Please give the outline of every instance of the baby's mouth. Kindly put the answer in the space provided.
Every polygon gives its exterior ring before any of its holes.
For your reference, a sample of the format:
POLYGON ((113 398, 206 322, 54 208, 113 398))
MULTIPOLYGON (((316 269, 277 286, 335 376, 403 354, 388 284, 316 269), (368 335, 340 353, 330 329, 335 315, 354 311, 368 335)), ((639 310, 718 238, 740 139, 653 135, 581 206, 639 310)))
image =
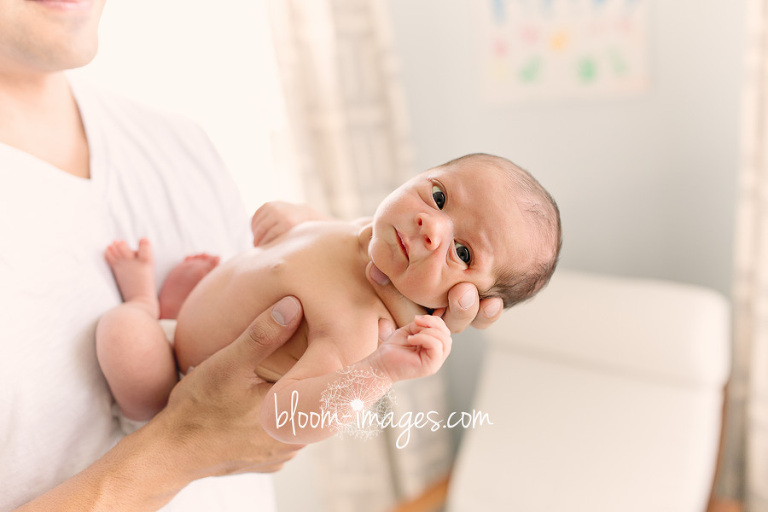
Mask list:
POLYGON ((408 249, 404 239, 403 238, 403 237, 399 231, 395 230, 397 235, 399 245, 405 256, 408 261, 409 261, 408 249))

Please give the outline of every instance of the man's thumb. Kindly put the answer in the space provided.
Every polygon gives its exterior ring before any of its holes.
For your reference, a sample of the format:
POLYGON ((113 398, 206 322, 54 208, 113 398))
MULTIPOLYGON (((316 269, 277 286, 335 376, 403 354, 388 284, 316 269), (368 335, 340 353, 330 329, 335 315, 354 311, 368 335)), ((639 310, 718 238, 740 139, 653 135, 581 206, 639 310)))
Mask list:
POLYGON ((248 359, 251 364, 258 364, 271 354, 277 348, 291 338, 299 324, 302 317, 302 307, 298 299, 292 296, 288 296, 283 298, 270 308, 260 314, 246 329, 233 344, 237 346, 240 356, 248 359))
POLYGON ((290 296, 282 298, 272 309, 271 314, 272 317, 280 326, 287 327, 293 324, 296 319, 300 316, 301 310, 301 305, 297 298, 290 296))

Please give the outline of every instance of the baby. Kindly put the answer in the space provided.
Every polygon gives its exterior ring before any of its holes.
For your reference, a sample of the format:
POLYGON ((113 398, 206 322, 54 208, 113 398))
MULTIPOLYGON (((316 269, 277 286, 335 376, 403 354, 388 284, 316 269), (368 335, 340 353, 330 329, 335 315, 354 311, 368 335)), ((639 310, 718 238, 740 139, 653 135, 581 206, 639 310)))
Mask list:
MULTIPOLYGON (((448 291, 459 282, 473 282, 482 297, 501 297, 506 308, 530 298, 548 282, 557 262, 561 241, 559 212, 553 199, 532 176, 503 157, 472 153, 415 176, 384 199, 371 219, 354 223, 335 221, 310 221, 298 225, 263 246, 253 248, 217 266, 218 259, 205 255, 189 258, 168 279, 158 303, 153 280, 153 264, 149 242, 142 240, 135 254, 123 241, 111 245, 106 254, 125 302, 102 317, 96 333, 99 361, 121 411, 130 419, 145 420, 160 411, 177 379, 177 366, 184 373, 238 337, 257 314, 287 294, 298 297, 306 316, 295 336, 263 362, 257 370, 258 377, 275 383, 261 408, 262 426, 274 437, 286 443, 310 443, 332 435, 334 429, 279 421, 287 409, 320 414, 323 392, 333 386, 353 385, 366 390, 364 403, 355 404, 354 409, 374 403, 396 381, 427 376, 438 370, 450 351, 450 332, 439 316, 417 316, 380 344, 378 338, 378 322, 393 317, 364 275, 371 261, 384 273, 403 296, 421 306, 434 309, 446 307, 448 291), (162 302, 166 317, 178 316, 172 348, 158 322, 162 302)), ((337 404, 333 413, 346 418, 355 412, 337 404)))

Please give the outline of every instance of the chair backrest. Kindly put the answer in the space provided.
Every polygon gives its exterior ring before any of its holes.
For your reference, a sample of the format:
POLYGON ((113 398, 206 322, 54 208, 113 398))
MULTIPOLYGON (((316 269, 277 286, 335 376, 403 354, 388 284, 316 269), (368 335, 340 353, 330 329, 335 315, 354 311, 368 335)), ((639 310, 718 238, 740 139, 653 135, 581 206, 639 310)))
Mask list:
POLYGON ((721 422, 723 391, 730 368, 729 304, 724 297, 708 289, 666 282, 603 276, 558 271, 549 286, 533 300, 510 310, 491 328, 484 332, 488 345, 473 408, 493 422, 464 432, 449 491, 448 511, 499 510, 534 512, 704 512, 715 470, 721 422))

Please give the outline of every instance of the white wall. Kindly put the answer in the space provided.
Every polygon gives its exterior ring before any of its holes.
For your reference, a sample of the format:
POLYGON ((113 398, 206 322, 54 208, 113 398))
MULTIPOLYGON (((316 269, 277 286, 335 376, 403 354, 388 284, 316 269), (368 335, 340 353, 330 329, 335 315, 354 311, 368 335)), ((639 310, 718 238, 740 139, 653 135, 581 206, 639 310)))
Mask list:
POLYGON ((646 94, 631 97, 549 101, 490 106, 483 100, 480 79, 478 17, 482 0, 388 0, 403 72, 419 168, 428 168, 464 153, 480 151, 505 155, 531 171, 552 193, 560 205, 565 230, 561 267, 626 275, 665 278, 708 286, 730 295, 735 186, 739 161, 740 95, 745 0, 650 0, 650 87, 646 94))
MULTIPOLYGON (((481 95, 478 20, 481 0, 388 0, 412 123, 418 168, 427 168, 466 152, 483 151, 505 155, 532 171, 559 201, 564 223, 563 267, 637 276, 660 277, 709 286, 729 295, 736 175, 739 162, 739 103, 744 0, 650 0, 650 90, 642 95, 624 98, 548 101, 489 106, 481 95)), ((292 176, 274 175, 269 146, 269 128, 282 120, 264 2, 234 1, 217 10, 196 2, 135 0, 107 3, 102 24, 100 56, 80 74, 143 101, 187 114, 206 128, 238 180, 249 209, 270 198, 301 199, 301 184, 292 176)))
POLYGON ((271 150, 271 131, 283 125, 285 120, 265 0, 233 0, 215 7, 208 3, 179 0, 107 1, 100 27, 100 45, 98 55, 92 63, 74 74, 132 98, 162 109, 182 113, 205 128, 240 187, 246 207, 251 211, 264 201, 275 199, 302 200, 304 194, 296 176, 274 173, 271 150))

